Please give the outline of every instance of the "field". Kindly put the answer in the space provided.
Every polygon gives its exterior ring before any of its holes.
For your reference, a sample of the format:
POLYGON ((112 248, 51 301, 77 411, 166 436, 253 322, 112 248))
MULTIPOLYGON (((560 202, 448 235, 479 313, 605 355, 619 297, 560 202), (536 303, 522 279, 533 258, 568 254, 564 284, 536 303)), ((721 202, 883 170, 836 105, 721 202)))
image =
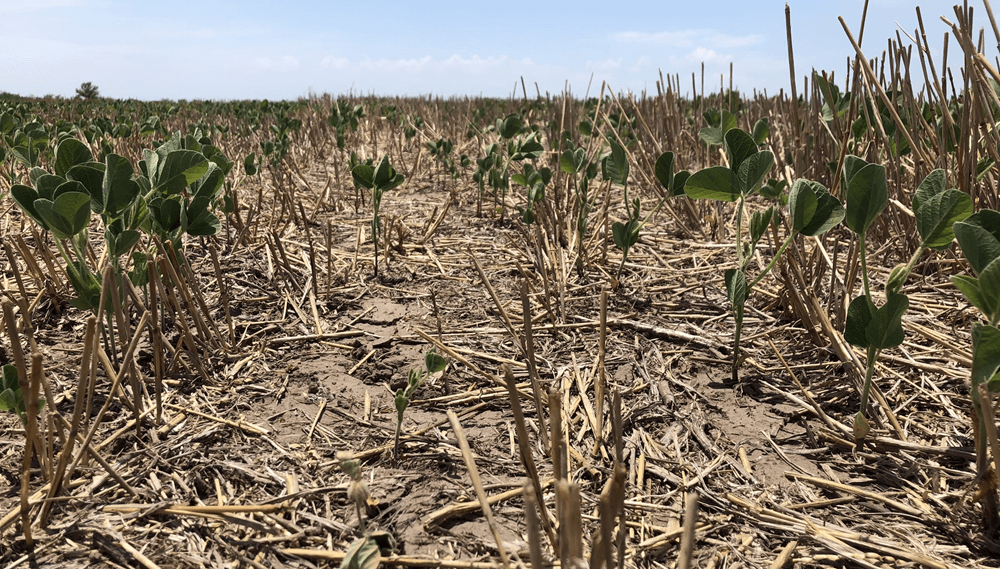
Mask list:
POLYGON ((626 94, 598 85, 584 96, 520 91, 507 99, 316 97, 295 101, 157 102, 0 96, 0 223, 3 329, 0 339, 0 475, 0 561, 4 566, 225 567, 427 567, 489 569, 511 566, 638 567, 1000 567, 995 393, 1000 387, 1000 197, 996 191, 1000 78, 965 19, 953 26, 952 64, 967 52, 961 76, 939 76, 942 61, 895 43, 875 59, 855 58, 845 78, 819 71, 806 76, 804 93, 751 94, 660 75, 655 93, 626 94))

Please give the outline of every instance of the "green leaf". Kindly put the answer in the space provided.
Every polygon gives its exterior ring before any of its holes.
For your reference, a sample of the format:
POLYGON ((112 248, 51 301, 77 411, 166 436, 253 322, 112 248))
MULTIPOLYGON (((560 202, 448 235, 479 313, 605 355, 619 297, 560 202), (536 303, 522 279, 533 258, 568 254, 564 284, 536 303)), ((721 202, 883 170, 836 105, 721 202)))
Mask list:
POLYGON ((39 199, 37 193, 33 188, 19 184, 14 184, 11 188, 10 193, 16 204, 33 220, 45 230, 49 230, 49 226, 39 213, 35 206, 35 202, 39 199))
POLYGON ((340 569, 377 569, 381 559, 381 553, 376 541, 366 536, 355 541, 348 547, 341 564, 340 569))
POLYGON ((665 152, 660 155, 655 162, 654 171, 656 179, 669 194, 673 191, 673 184, 674 152, 665 152))
POLYGON ((127 230, 116 234, 109 230, 105 234, 105 239, 108 244, 110 254, 115 257, 119 257, 129 251, 140 239, 141 235, 138 231, 132 230, 127 230))
POLYGON ((354 181, 357 186, 369 189, 373 189, 375 185, 374 180, 374 170, 371 165, 363 164, 357 164, 351 171, 354 181))
POLYGON ((721 124, 722 120, 722 116, 719 110, 715 107, 711 107, 702 113, 704 118, 706 122, 709 126, 718 128, 721 124))
POLYGON ((224 185, 225 179, 225 171, 214 162, 210 163, 208 171, 206 175, 191 185, 193 198, 204 197, 212 201, 218 198, 224 185))
POLYGON ((978 282, 981 295, 985 303, 989 310, 984 311, 984 315, 992 321, 994 317, 1000 313, 1000 258, 993 260, 982 272, 979 276, 978 282))
POLYGON ((247 176, 251 176, 256 175, 258 171, 256 164, 255 166, 256 156, 254 153, 249 153, 245 158, 243 163, 244 165, 244 171, 247 176))
POLYGON ((844 331, 844 339, 851 345, 861 348, 869 348, 869 341, 867 337, 866 329, 873 319, 876 309, 874 305, 866 295, 862 295, 855 298, 848 307, 847 318, 844 331))
POLYGON ((684 193, 693 199, 711 199, 720 201, 733 202, 740 198, 739 184, 732 170, 723 166, 717 166, 700 170, 689 177, 686 181, 684 187, 684 193))
POLYGON ((68 185, 79 190, 62 192, 54 201, 43 199, 36 200, 34 205, 38 212, 58 239, 68 239, 83 230, 88 225, 90 218, 90 196, 83 191, 78 191, 84 189, 79 182, 67 182, 64 186, 68 185))
POLYGON ((148 267, 148 257, 146 254, 139 252, 133 252, 132 255, 133 263, 133 267, 128 274, 129 278, 135 286, 143 286, 147 284, 149 280, 148 267))
POLYGON ((96 213, 103 213, 105 208, 103 186, 106 168, 105 164, 98 162, 88 162, 86 163, 78 164, 69 169, 66 174, 67 179, 80 182, 86 188, 87 192, 91 197, 91 208, 96 213))
POLYGON ((48 174, 44 174, 35 178, 33 182, 39 198, 51 200, 55 199, 57 189, 67 181, 64 177, 48 174))
POLYGON ((845 156, 843 171, 844 169, 843 180, 844 187, 848 187, 854 176, 864 167, 869 165, 869 163, 860 157, 852 155, 845 156))
POLYGON ((950 278, 951 281, 969 301, 972 305, 979 309, 982 314, 989 314, 992 309, 980 290, 978 278, 965 275, 955 275, 950 278))
POLYGON ((130 207, 138 197, 140 188, 133 178, 134 172, 132 165, 127 159, 115 154, 110 154, 105 157, 106 167, 102 183, 102 189, 104 213, 114 218, 122 211, 130 207))
POLYGON ((9 134, 15 130, 16 124, 13 116, 8 112, 3 112, 0 116, 0 133, 9 134))
POLYGON ((234 165, 232 161, 228 159, 220 149, 211 144, 207 144, 202 148, 202 152, 208 160, 220 168, 224 175, 228 175, 232 169, 234 165))
POLYGON ((751 217, 750 230, 751 242, 755 245, 758 243, 766 231, 774 216, 773 206, 762 211, 760 210, 754 212, 751 217))
POLYGON ((191 204, 188 207, 181 210, 181 226, 186 233, 197 236, 205 236, 216 235, 221 229, 221 222, 215 215, 208 210, 212 200, 206 196, 199 196, 191 200, 191 204))
POLYGON ((93 161, 93 156, 90 150, 85 144, 78 140, 73 138, 68 138, 60 142, 56 150, 56 158, 54 166, 55 174, 61 177, 65 177, 68 170, 75 165, 93 161))
POLYGON ((570 174, 578 173, 585 169, 586 165, 586 150, 583 148, 578 148, 574 150, 568 149, 564 151, 560 159, 560 169, 564 172, 570 174))
POLYGON ((738 128, 734 128, 725 133, 725 147, 729 163, 729 168, 738 173, 743 162, 759 152, 758 147, 750 134, 738 128))
POLYGON ((800 233, 807 236, 815 236, 820 235, 831 229, 837 225, 844 219, 846 212, 840 201, 829 193, 822 185, 816 182, 810 182, 814 187, 818 186, 817 191, 817 204, 816 211, 810 223, 800 230, 800 233))
POLYGON ((172 196, 165 199, 157 197, 148 203, 148 207, 151 220, 161 233, 168 233, 180 227, 181 221, 181 212, 182 206, 178 196, 172 196))
POLYGON ((766 141, 770 132, 768 118, 766 117, 762 117, 756 122, 753 128, 752 136, 755 142, 759 145, 763 145, 766 141))
POLYGON ((396 172, 390 164, 388 156, 384 155, 382 159, 372 175, 373 187, 383 191, 391 190, 403 183, 404 177, 396 172))
POLYGON ((154 189, 170 195, 179 193, 192 183, 204 176, 209 168, 209 161, 199 152, 188 150, 176 150, 169 153, 163 161, 156 178, 152 179, 154 189))
POLYGON ((818 201, 815 190, 810 180, 799 179, 794 182, 790 191, 788 205, 792 223, 793 230, 800 233, 812 220, 816 212, 818 201))
POLYGON ((888 198, 885 169, 883 165, 869 164, 859 170, 851 177, 848 185, 846 213, 845 218, 848 227, 855 233, 859 235, 866 233, 870 225, 886 206, 888 198))
POLYGON ((521 131, 522 125, 521 117, 516 114, 510 114, 502 120, 498 119, 496 127, 498 134, 503 138, 508 140, 513 138, 521 131))
POLYGON ((745 273, 741 270, 737 269, 730 269, 725 272, 724 277, 728 300, 732 303, 734 307, 743 307, 749 294, 745 273))
POLYGON ((720 115, 714 108, 706 112, 704 115, 710 126, 699 131, 699 137, 709 145, 716 146, 724 144, 725 140, 725 136, 728 131, 736 128, 738 124, 737 118, 727 110, 723 110, 720 115))
POLYGON ((684 170, 674 174, 673 181, 673 186, 670 190, 670 195, 671 197, 685 194, 685 186, 688 180, 691 175, 689 171, 684 170))
POLYGON ((544 148, 542 144, 536 140, 530 139, 518 144, 516 152, 511 157, 512 160, 519 161, 526 159, 536 159, 540 157, 544 154, 544 148))
POLYGON ((603 175, 605 179, 609 180, 614 184, 623 186, 627 183, 629 171, 629 164, 624 149, 617 141, 612 139, 610 142, 612 153, 604 160, 604 170, 603 175))
POLYGON ((740 181, 741 188, 743 195, 749 195, 759 190, 760 186, 773 164, 773 154, 769 151, 761 151, 749 157, 741 163, 738 176, 740 181))
POLYGON ((963 221, 958 222, 953 225, 953 230, 965 256, 976 273, 980 274, 987 265, 1000 256, 1000 212, 986 209, 980 211, 963 221))
POLYGON ((928 199, 945 191, 946 187, 946 172, 942 169, 936 169, 929 173, 915 191, 912 201, 912 208, 915 214, 928 199))
POLYGON ((877 310, 874 316, 867 326, 865 331, 869 346, 880 349, 894 348, 902 343, 905 335, 900 319, 908 307, 908 298, 902 294, 891 294, 887 294, 887 302, 877 310))
POLYGON ((977 389, 979 384, 994 377, 1000 367, 1000 331, 996 327, 975 323, 972 328, 973 350, 973 359, 971 377, 973 398, 978 398, 977 389))
POLYGON ((616 222, 612 225, 613 237, 614 242, 618 248, 625 252, 638 241, 639 231, 639 222, 633 219, 624 224, 620 222, 616 222))
POLYGON ((97 278, 89 269, 85 264, 75 261, 67 267, 67 274, 74 289, 79 297, 70 301, 71 305, 81 310, 87 310, 95 312, 100 309, 101 283, 97 278))
MULTIPOLYGON (((954 223, 967 219, 973 212, 973 203, 970 196, 956 189, 948 189, 924 199, 920 202, 920 208, 915 210, 918 230, 923 240, 922 246, 939 250, 948 249, 955 236, 953 229, 954 223)), ((918 202, 915 196, 914 203, 918 202)))
POLYGON ((436 373, 444 370, 447 366, 447 360, 432 349, 425 354, 425 364, 426 368, 429 373, 436 373))

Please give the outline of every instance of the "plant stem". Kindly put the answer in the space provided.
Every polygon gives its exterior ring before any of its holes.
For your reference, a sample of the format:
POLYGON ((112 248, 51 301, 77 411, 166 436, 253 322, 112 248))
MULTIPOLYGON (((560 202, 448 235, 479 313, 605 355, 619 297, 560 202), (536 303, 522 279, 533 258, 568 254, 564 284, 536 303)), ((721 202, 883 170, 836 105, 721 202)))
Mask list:
POLYGON ((738 200, 737 208, 736 227, 737 258, 738 262, 738 266, 742 269, 744 265, 744 256, 742 238, 742 220, 745 200, 743 196, 741 195, 738 200))
POLYGON ((738 305, 734 307, 734 315, 735 325, 733 354, 732 373, 732 377, 733 383, 737 383, 740 379, 738 374, 740 362, 740 342, 744 312, 744 305, 738 305))
POLYGON ((779 258, 790 245, 794 237, 798 235, 798 233, 793 231, 779 249, 765 268, 747 287, 749 293, 773 268, 776 264, 779 258))
POLYGON ((863 416, 865 414, 868 403, 871 383, 874 369, 880 350, 874 347, 869 347, 867 351, 866 372, 861 395, 860 410, 863 416))

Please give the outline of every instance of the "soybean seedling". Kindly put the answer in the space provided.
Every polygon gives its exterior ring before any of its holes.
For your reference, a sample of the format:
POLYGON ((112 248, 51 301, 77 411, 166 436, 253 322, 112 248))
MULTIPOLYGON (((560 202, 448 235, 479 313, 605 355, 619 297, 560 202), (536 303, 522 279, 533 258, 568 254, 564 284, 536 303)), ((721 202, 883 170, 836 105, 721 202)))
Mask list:
MULTIPOLYGON (((992 255, 990 248, 977 248, 979 231, 975 221, 970 224, 961 223, 972 215, 973 205, 970 196, 956 189, 946 189, 946 171, 939 169, 932 171, 921 183, 914 193, 912 204, 921 243, 908 262, 893 268, 886 285, 886 303, 877 309, 872 299, 867 271, 865 242, 869 226, 887 204, 887 191, 884 166, 869 163, 858 157, 848 155, 844 163, 844 177, 847 187, 847 225, 858 235, 864 294, 854 299, 849 306, 844 336, 850 344, 867 350, 865 379, 862 388, 860 408, 855 418, 853 432, 856 444, 862 444, 870 430, 866 414, 874 367, 881 350, 898 346, 904 339, 901 317, 908 307, 908 296, 899 292, 920 256, 927 249, 948 249, 958 233, 962 233, 959 242, 977 273, 988 265, 984 262, 992 255)), ((973 277, 955 276, 953 282, 988 318, 992 318, 992 301, 983 301, 981 282, 973 277)), ((977 369, 974 363, 973 380, 973 402, 978 400, 976 389, 984 377, 976 377, 977 369)), ((989 214, 983 214, 979 219, 989 218, 989 214)))
POLYGON ((843 205, 820 183, 802 179, 797 180, 790 190, 788 203, 791 231, 766 267, 749 283, 745 272, 754 257, 759 242, 776 217, 774 206, 753 213, 750 222, 749 241, 744 241, 742 229, 746 199, 761 190, 762 184, 773 163, 773 156, 770 151, 758 149, 767 137, 766 128, 755 128, 756 137, 738 128, 732 128, 724 133, 724 143, 729 165, 706 168, 691 175, 685 181, 683 191, 688 197, 736 203, 736 237, 737 267, 729 269, 724 274, 727 296, 732 305, 735 323, 732 372, 733 383, 739 381, 738 372, 741 361, 740 341, 746 301, 753 289, 773 268, 778 260, 797 235, 818 236, 838 224, 844 217, 843 205))
POLYGON ((383 555, 389 555, 395 548, 395 542, 390 533, 382 531, 368 531, 363 515, 363 509, 370 496, 369 490, 363 479, 361 463, 349 453, 343 452, 337 452, 337 458, 340 462, 340 468, 350 479, 347 490, 348 501, 354 503, 358 519, 359 529, 364 536, 354 541, 348 548, 341 563, 341 569, 377 569, 383 555))
MULTIPOLYGON (((1000 330, 997 326, 1000 321, 1000 265, 1000 212, 984 209, 962 221, 955 223, 953 229, 964 254, 976 276, 958 275, 951 277, 952 282, 981 313, 985 321, 975 322, 972 326, 973 353, 971 375, 971 397, 973 404, 972 418, 977 458, 977 469, 981 474, 988 469, 987 443, 987 416, 985 406, 992 405, 991 397, 983 398, 981 390, 985 385, 987 393, 1000 393, 1000 330)), ((996 523, 996 519, 988 519, 992 511, 995 516, 997 499, 995 481, 989 476, 979 476, 984 520, 987 528, 996 523)))
POLYGON ((843 177, 847 191, 847 211, 845 222, 850 230, 858 236, 861 268, 864 294, 852 300, 848 308, 844 337, 850 344, 866 350, 866 370, 861 396, 860 409, 856 415, 853 426, 853 435, 856 444, 862 444, 870 429, 866 414, 873 372, 878 356, 882 350, 900 345, 905 338, 900 319, 908 307, 908 298, 896 290, 886 289, 886 304, 877 308, 872 299, 866 260, 866 237, 871 224, 886 206, 888 198, 885 169, 882 165, 868 163, 859 157, 849 155, 845 158, 843 177))
MULTIPOLYGON (((0 375, 0 411, 9 411, 15 413, 24 425, 27 425, 27 415, 26 402, 18 380, 18 373, 16 367, 10 364, 2 365, 2 375, 0 375)), ((39 399, 37 412, 41 412, 44 405, 44 399, 39 399)))
POLYGON ((380 229, 380 222, 379 211, 383 192, 396 188, 404 182, 404 176, 394 170, 389 161, 388 155, 384 155, 378 166, 374 168, 367 164, 358 164, 352 168, 352 177, 357 184, 372 191, 372 197, 373 215, 371 225, 373 240, 375 246, 374 271, 376 279, 378 278, 378 256, 380 229))
POLYGON ((612 234, 615 245, 624 253, 615 277, 617 281, 627 259, 630 248, 637 243, 641 229, 669 198, 682 192, 684 182, 688 179, 689 173, 685 171, 680 172, 675 176, 673 172, 673 153, 665 153, 658 158, 655 167, 655 174, 659 182, 667 190, 663 197, 645 218, 641 218, 641 203, 638 197, 629 202, 627 190, 629 167, 624 148, 615 139, 610 139, 611 153, 602 161, 602 176, 613 184, 623 186, 623 190, 627 222, 616 222, 612 224, 612 234))
POLYGON ((405 388, 398 389, 395 396, 395 404, 397 411, 397 425, 394 440, 394 457, 398 459, 399 455, 399 440, 404 413, 416 391, 423 383, 430 374, 442 371, 447 367, 447 360, 440 356, 433 347, 424 355, 425 366, 424 370, 410 369, 408 376, 408 382, 405 388))
POLYGON ((577 268, 582 278, 585 257, 584 240, 589 224, 589 215, 594 203, 594 198, 589 193, 589 187, 592 180, 596 177, 598 164, 587 159, 585 147, 565 149, 560 159, 560 169, 565 173, 578 178, 575 186, 577 203, 577 217, 576 222, 578 249, 577 268))

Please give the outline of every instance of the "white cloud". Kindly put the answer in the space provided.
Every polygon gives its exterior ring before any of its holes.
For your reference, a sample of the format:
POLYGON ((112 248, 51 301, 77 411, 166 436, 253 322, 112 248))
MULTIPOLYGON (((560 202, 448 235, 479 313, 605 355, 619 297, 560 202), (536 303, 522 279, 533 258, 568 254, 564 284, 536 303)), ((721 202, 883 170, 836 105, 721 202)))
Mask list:
POLYGON ((587 61, 586 65, 587 69, 598 71, 608 71, 617 69, 621 66, 622 58, 612 59, 611 57, 600 61, 587 61))
POLYGON ((732 54, 721 54, 712 49, 703 47, 699 47, 682 56, 685 60, 696 63, 704 62, 710 64, 728 63, 734 60, 732 54))
POLYGON ((689 48, 701 44, 708 44, 720 48, 747 47, 763 43, 765 37, 761 35, 730 35, 704 29, 689 29, 677 31, 646 32, 630 31, 621 32, 611 35, 612 39, 624 43, 646 44, 680 48, 689 48))
POLYGON ((277 59, 274 59, 269 57, 259 58, 255 60, 255 66, 258 70, 280 72, 285 72, 297 70, 301 67, 301 63, 297 58, 287 55, 277 59))
POLYGON ((642 55, 630 69, 631 71, 636 72, 641 71, 649 65, 652 61, 650 57, 646 55, 642 55))
POLYGON ((319 66, 324 69, 335 69, 339 70, 348 69, 351 64, 349 59, 342 57, 336 57, 331 55, 323 58, 320 62, 319 66))

